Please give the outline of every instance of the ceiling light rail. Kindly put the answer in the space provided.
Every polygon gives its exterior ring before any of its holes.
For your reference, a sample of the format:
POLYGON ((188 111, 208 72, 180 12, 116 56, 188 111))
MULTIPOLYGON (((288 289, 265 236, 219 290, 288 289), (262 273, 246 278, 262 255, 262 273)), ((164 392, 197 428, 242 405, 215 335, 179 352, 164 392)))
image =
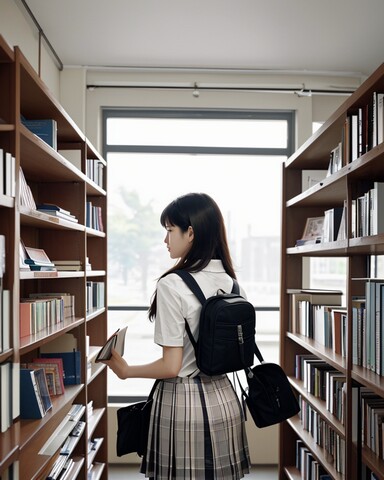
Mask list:
POLYGON ((295 86, 289 87, 252 87, 248 86, 244 87, 240 86, 227 86, 223 87, 219 86, 208 86, 198 85, 195 81, 192 86, 180 86, 160 84, 143 85, 141 84, 119 84, 115 83, 111 84, 104 83, 100 84, 93 83, 87 85, 87 89, 91 91, 98 89, 129 89, 150 90, 154 89, 180 91, 191 91, 194 97, 198 98, 202 92, 206 91, 217 92, 234 92, 279 93, 291 93, 295 94, 299 97, 309 97, 313 95, 327 95, 350 96, 356 89, 340 89, 336 88, 332 89, 307 89, 304 85, 300 88, 295 86))

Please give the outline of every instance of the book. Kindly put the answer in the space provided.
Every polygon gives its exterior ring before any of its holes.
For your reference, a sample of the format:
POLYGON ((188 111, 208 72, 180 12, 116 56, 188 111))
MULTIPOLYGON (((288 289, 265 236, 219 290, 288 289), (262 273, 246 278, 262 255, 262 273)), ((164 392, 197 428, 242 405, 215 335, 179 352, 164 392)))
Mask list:
POLYGON ((0 431, 4 432, 11 426, 12 416, 12 391, 13 393, 12 384, 12 365, 9 361, 4 363, 0 364, 0 402, 1 406, 0 419, 0 431))
POLYGON ((29 266, 31 270, 39 270, 43 269, 49 271, 55 271, 55 267, 43 249, 36 248, 30 247, 25 246, 25 250, 28 256, 24 261, 29 266))
POLYGON ((83 270, 83 266, 81 261, 79 260, 53 260, 52 262, 54 263, 55 267, 58 271, 81 271, 83 270))
POLYGON ((63 394, 65 390, 64 381, 64 375, 63 358, 46 358, 41 357, 37 358, 34 358, 32 363, 28 364, 33 366, 33 368, 37 367, 51 370, 53 374, 54 378, 54 395, 59 395, 63 394))
POLYGON ((125 328, 119 329, 111 336, 108 339, 104 345, 99 352, 94 362, 99 362, 111 359, 112 348, 116 350, 121 356, 124 354, 125 336, 126 335, 127 325, 125 328))
POLYGON ((64 219, 74 222, 78 222, 78 219, 69 211, 57 205, 44 203, 45 204, 38 204, 36 205, 36 209, 40 212, 53 216, 64 219))
POLYGON ((4 190, 4 151, 1 147, 0 150, 0 195, 4 195, 5 191, 4 190))
POLYGON ((63 362, 64 378, 64 385, 75 385, 81 383, 81 352, 76 350, 70 351, 56 352, 46 353, 42 353, 39 355, 43 358, 47 358, 49 359, 56 358, 61 358, 63 362))
POLYGON ((15 157, 9 152, 5 152, 4 159, 4 194, 11 197, 15 197, 16 189, 16 164, 15 157))
POLYGON ((369 209, 370 214, 369 219, 369 235, 376 235, 384 233, 384 194, 384 182, 374 182, 374 187, 369 191, 370 196, 369 209))
POLYGON ((0 297, 1 295, 0 304, 1 309, 0 314, 1 321, 0 326, 1 331, 0 336, 1 341, 0 346, 0 351, 4 351, 11 348, 11 291, 7 289, 0 290, 0 297))
POLYGON ((305 325, 311 323, 313 314, 312 307, 314 305, 341 306, 342 300, 342 292, 339 290, 303 289, 287 289, 287 292, 290 296, 290 331, 293 333, 299 333, 303 334, 306 330, 305 325), (306 310, 301 310, 303 306, 305 306, 306 310), (303 304, 302 302, 307 302, 307 304, 303 304))
POLYGON ((322 241, 325 242, 332 242, 337 240, 343 212, 343 207, 338 207, 329 209, 324 212, 323 238, 322 241))
POLYGON ((44 369, 33 370, 35 369, 20 368, 20 415, 22 419, 36 419, 43 418, 48 410, 52 407, 52 403, 51 403, 46 382, 44 369))
POLYGON ((21 167, 19 168, 20 190, 20 204, 32 210, 36 210, 36 204, 31 189, 27 183, 24 173, 21 167))
POLYGON ((29 129, 33 133, 57 151, 57 122, 53 119, 30 119, 22 118, 21 120, 25 127, 29 129))

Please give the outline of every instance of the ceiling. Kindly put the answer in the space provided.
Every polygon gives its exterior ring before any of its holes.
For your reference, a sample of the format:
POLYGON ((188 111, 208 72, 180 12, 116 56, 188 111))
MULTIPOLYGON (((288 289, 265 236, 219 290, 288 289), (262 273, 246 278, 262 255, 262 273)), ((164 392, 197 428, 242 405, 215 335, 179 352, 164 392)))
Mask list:
POLYGON ((384 61, 384 0, 196 0, 192 1, 176 0, 25 0, 49 41, 65 66, 184 68, 200 69, 253 70, 284 72, 327 73, 368 75, 384 61))

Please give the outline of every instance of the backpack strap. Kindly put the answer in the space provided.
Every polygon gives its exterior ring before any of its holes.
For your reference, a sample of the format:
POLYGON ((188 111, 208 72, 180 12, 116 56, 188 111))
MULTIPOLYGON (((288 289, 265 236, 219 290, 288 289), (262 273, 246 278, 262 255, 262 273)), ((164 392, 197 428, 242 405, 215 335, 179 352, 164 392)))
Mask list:
MULTIPOLYGON (((203 306, 206 299, 200 287, 192 275, 188 272, 184 270, 177 270, 172 273, 174 273, 181 277, 184 282, 185 282, 192 292, 193 292, 203 306)), ((189 324, 185 318, 185 326, 189 339, 193 346, 195 351, 195 356, 197 353, 197 343, 191 331, 189 324)))
POLYGON ((240 288, 238 283, 236 279, 233 279, 233 285, 231 293, 239 295, 240 293, 240 288))
MULTIPOLYGON (((185 270, 175 270, 173 273, 177 274, 186 284, 198 299, 202 305, 206 302, 206 298, 200 287, 195 279, 191 274, 191 273, 185 270)), ((197 351, 197 343, 191 331, 189 324, 185 318, 185 327, 189 338, 194 348, 196 355, 197 351)), ((233 285, 231 293, 238 294, 240 293, 239 285, 236 279, 233 279, 233 285)), ((260 361, 261 355, 256 344, 255 345, 255 352, 260 361)))
POLYGON ((181 277, 183 280, 198 299, 202 305, 203 305, 206 300, 206 298, 203 293, 200 287, 195 279, 188 271, 184 270, 175 270, 175 271, 171 273, 174 273, 181 277))

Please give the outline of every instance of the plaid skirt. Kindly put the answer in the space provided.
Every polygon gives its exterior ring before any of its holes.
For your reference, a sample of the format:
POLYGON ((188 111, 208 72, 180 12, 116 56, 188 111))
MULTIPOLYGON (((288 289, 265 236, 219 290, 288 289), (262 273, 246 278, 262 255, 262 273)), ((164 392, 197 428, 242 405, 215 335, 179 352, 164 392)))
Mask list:
POLYGON ((229 379, 225 375, 214 377, 174 378, 160 381, 154 394, 149 433, 147 453, 142 462, 141 471, 148 478, 159 480, 234 480, 242 478, 250 469, 249 453, 242 407, 229 379))

